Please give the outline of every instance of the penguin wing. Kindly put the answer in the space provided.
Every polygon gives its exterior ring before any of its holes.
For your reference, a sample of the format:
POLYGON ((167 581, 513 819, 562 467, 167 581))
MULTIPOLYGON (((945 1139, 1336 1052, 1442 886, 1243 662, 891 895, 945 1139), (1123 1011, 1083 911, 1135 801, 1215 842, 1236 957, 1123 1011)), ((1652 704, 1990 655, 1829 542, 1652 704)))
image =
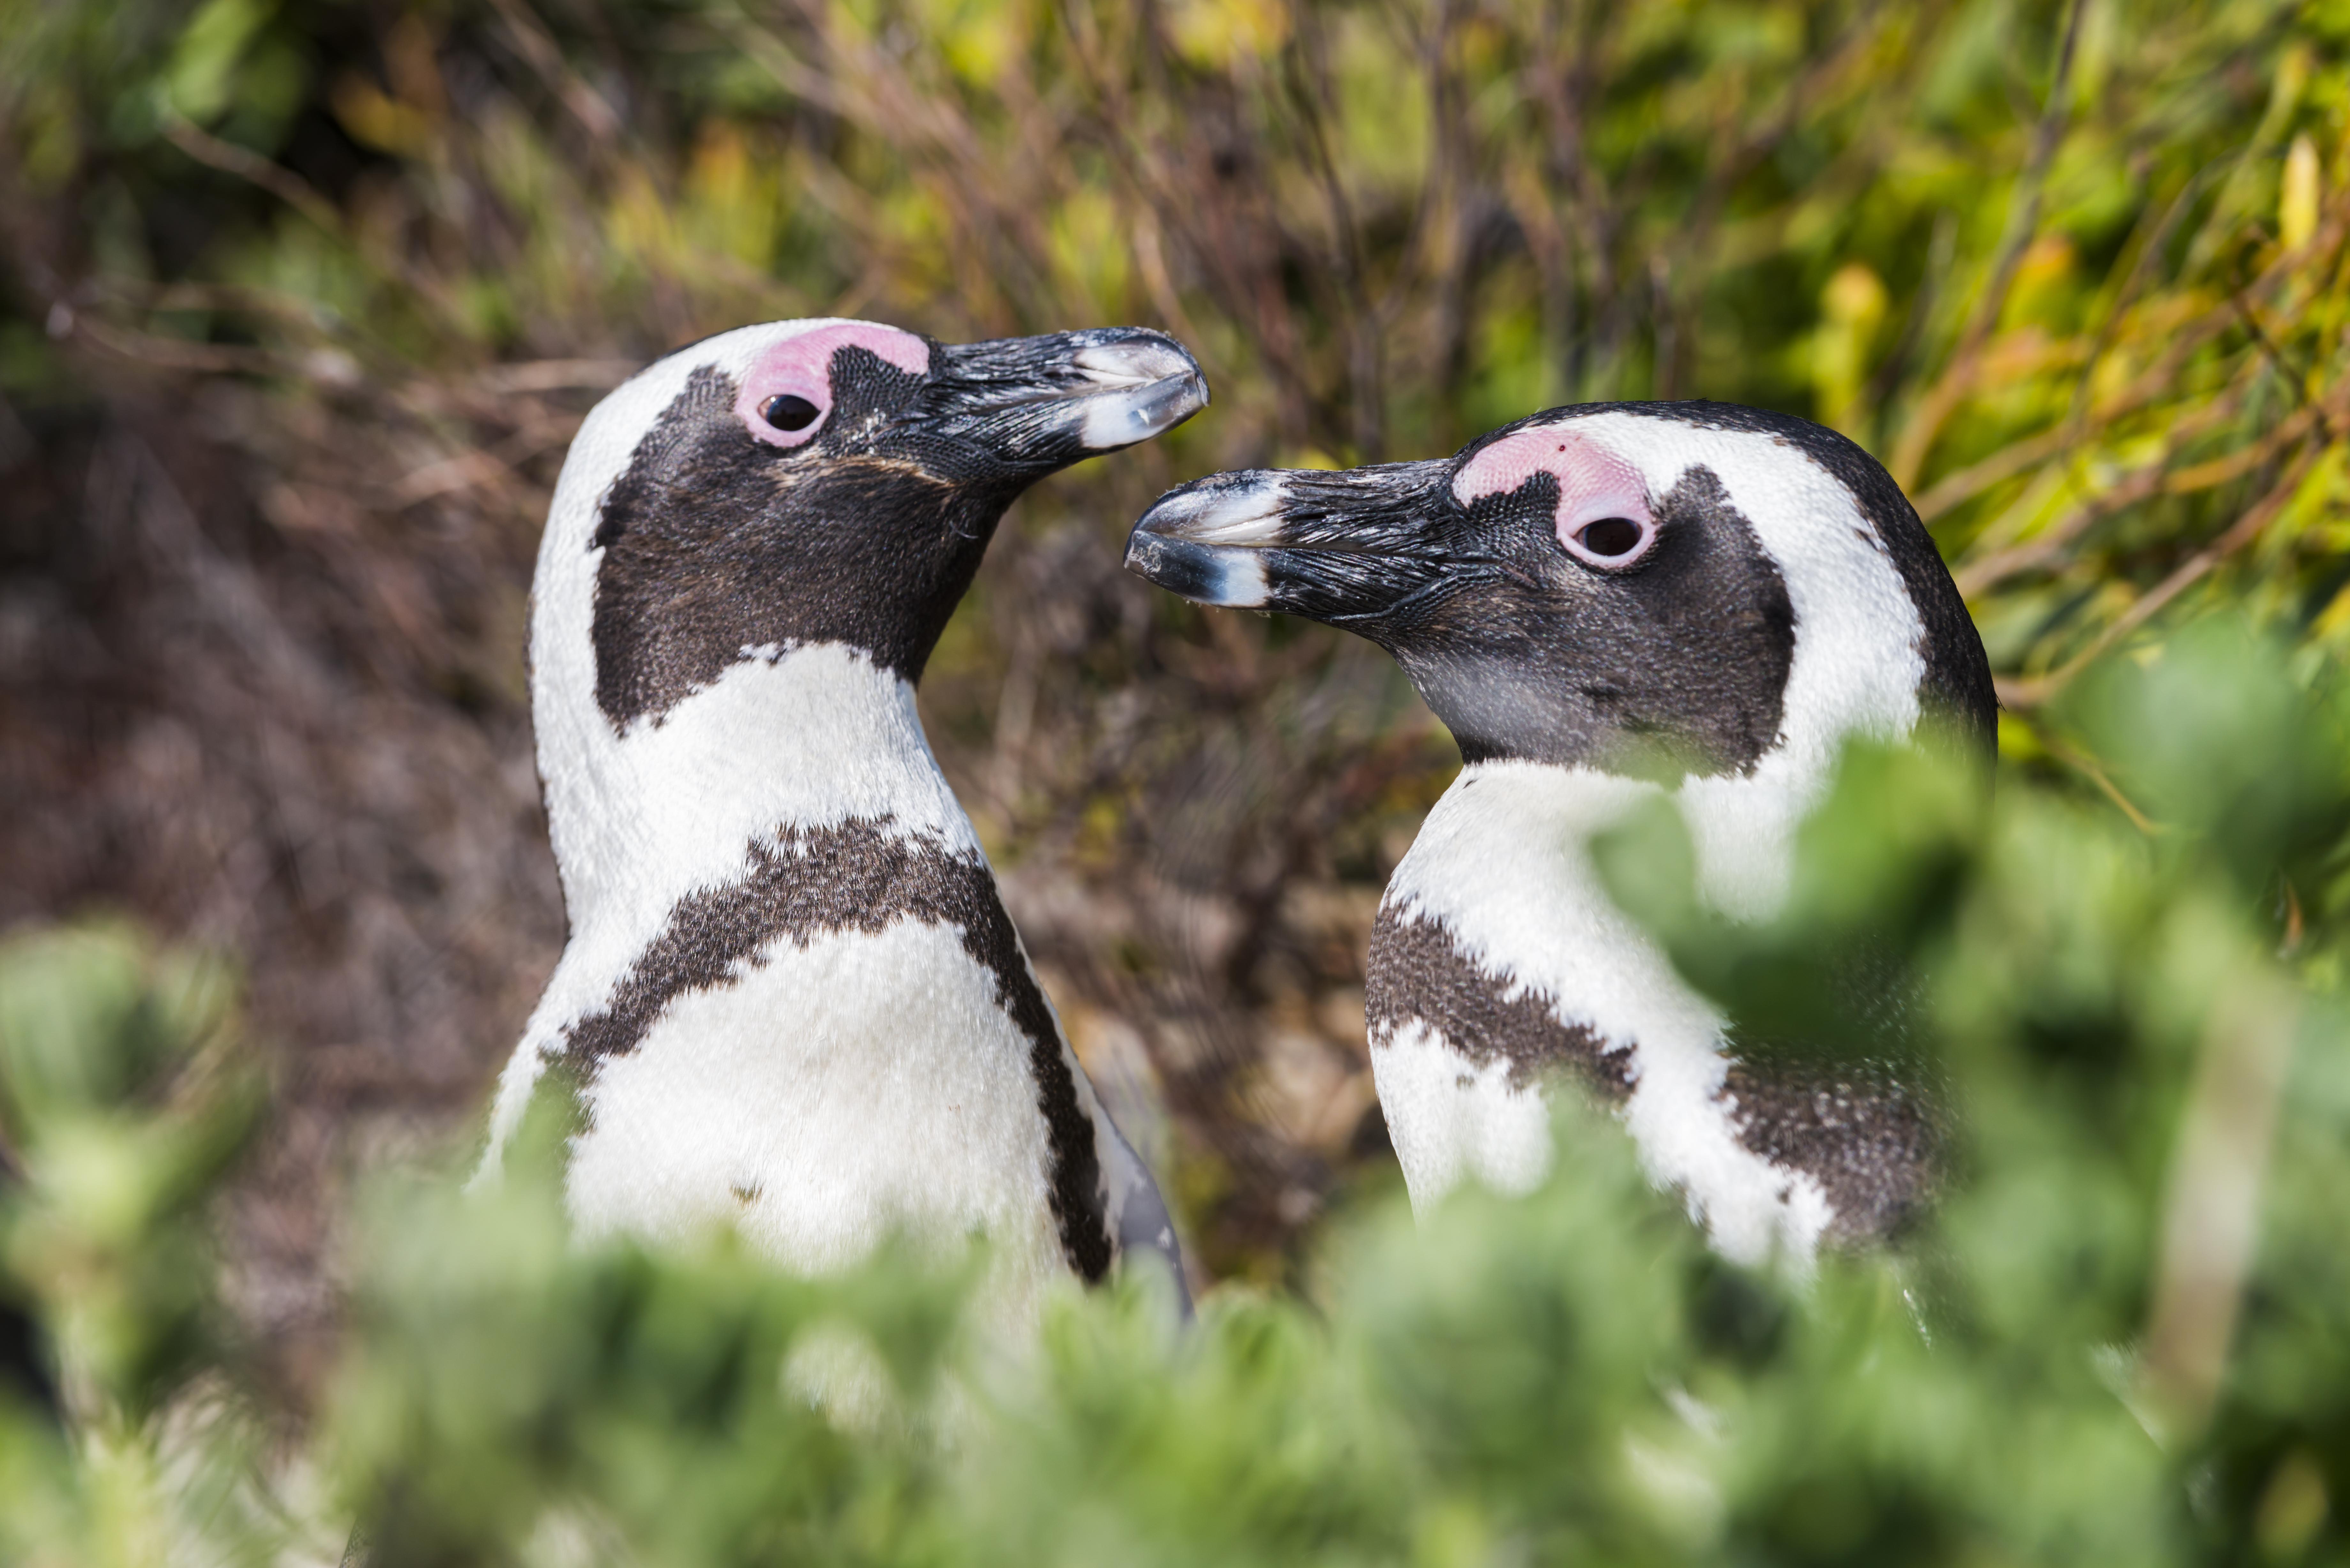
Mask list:
POLYGON ((1173 1284, 1180 1318, 1188 1323, 1194 1314, 1179 1244, 1167 1207, 1148 1168, 1105 1112, 1097 1119, 1103 1132, 1108 1219, 1122 1260, 1154 1255, 1164 1266, 1173 1284))

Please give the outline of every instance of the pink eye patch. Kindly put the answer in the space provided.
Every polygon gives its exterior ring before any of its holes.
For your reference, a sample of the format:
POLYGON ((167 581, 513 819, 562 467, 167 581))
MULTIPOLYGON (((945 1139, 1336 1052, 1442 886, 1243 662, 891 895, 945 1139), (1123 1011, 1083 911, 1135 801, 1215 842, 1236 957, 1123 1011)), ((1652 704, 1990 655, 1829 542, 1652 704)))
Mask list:
POLYGON ((1481 449, 1454 477, 1453 494, 1465 506, 1486 495, 1513 493, 1541 473, 1552 474, 1560 488, 1554 523, 1561 545, 1583 563, 1603 569, 1622 569, 1646 557, 1659 535, 1642 476, 1629 462, 1564 426, 1522 431, 1481 449))
POLYGON ((826 426, 832 406, 829 368, 836 351, 847 347, 862 348, 909 374, 926 375, 930 365, 930 348, 921 338, 896 328, 868 323, 847 323, 810 330, 774 345, 760 355, 742 381, 735 406, 736 414, 754 439, 788 449, 810 441, 826 426))

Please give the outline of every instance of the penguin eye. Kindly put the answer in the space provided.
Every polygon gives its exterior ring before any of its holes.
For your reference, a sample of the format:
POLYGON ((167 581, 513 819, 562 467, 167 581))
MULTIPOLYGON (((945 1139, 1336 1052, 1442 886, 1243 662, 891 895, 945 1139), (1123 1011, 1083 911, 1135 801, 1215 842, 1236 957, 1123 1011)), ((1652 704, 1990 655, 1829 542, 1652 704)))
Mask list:
POLYGON ((780 431, 794 432, 805 430, 815 421, 820 411, 815 403, 805 398, 785 392, 767 399, 761 408, 761 415, 768 424, 780 431))
POLYGON ((827 383, 828 365, 809 366, 787 361, 776 365, 755 365, 738 388, 733 411, 750 438, 764 445, 788 450, 799 449, 816 439, 831 421, 834 400, 827 383))
POLYGON ((1653 521, 1620 515, 1605 515, 1562 535, 1562 541, 1568 552, 1589 566, 1608 569, 1623 569, 1641 560, 1652 546, 1658 534, 1653 521))
POLYGON ((1607 557, 1622 556, 1635 549, 1640 542, 1641 531, 1638 524, 1627 518, 1609 517, 1596 521, 1584 528, 1578 537, 1586 549, 1594 554, 1607 557))

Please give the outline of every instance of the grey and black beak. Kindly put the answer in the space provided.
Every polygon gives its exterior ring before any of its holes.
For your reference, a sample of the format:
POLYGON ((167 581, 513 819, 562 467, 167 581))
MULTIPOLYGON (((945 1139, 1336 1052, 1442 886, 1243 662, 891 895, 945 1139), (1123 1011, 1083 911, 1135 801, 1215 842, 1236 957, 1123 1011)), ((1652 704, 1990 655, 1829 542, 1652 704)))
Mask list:
POLYGON ((933 348, 932 378, 910 414, 925 434, 981 449, 1018 471, 1039 474, 1156 437, 1180 423, 1210 402, 1209 389, 1198 363, 1180 343, 1157 330, 1124 327, 1100 328, 933 348))
POLYGON ((1243 471, 1212 475, 1166 493, 1139 522, 1128 541, 1126 566, 1165 588, 1203 604, 1287 612, 1341 626, 1390 616, 1464 568, 1474 570, 1486 563, 1465 525, 1465 513, 1449 492, 1451 462, 1437 460, 1338 471, 1243 471))

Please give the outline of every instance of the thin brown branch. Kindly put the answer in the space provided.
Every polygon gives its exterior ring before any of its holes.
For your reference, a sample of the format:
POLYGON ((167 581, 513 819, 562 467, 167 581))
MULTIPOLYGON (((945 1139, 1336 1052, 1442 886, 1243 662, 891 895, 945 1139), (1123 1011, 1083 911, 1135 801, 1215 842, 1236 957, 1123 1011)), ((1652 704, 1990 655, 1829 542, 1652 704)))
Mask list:
POLYGON ((2037 535, 2024 543, 1961 565, 1953 574, 1962 596, 1971 597, 2016 576, 2053 566, 2076 541, 2099 521, 2150 498, 2162 490, 2163 466, 2159 462, 2134 472, 2106 490, 2083 502, 2037 535))
MULTIPOLYGON (((2237 321, 2232 307, 2224 301, 2188 325, 2168 333, 2164 356, 2104 406, 2091 409, 2088 424, 2070 431, 2061 425, 2015 443, 1940 480, 1918 496, 1915 504, 1922 520, 1932 522, 1991 487, 2080 441, 2094 438, 2120 421, 2178 391, 2178 372, 2190 356, 2237 321)), ((2222 408, 2231 413, 2240 401, 2241 389, 2223 401, 2183 417, 2168 433, 2174 449, 2182 435, 2213 423, 2211 415, 2222 408)), ((2262 290, 2280 279, 2273 270, 2248 286, 2248 291, 2262 290)))
POLYGON ((2106 315, 2080 372, 2064 426, 2077 431, 2087 421, 2094 374, 2119 333, 2120 327, 2194 201, 2220 165, 2213 164, 2198 171, 2188 179, 2166 208, 2152 234, 2137 246, 2121 287, 2106 315))
POLYGON ((1310 8, 1301 5, 1293 7, 1293 33, 1297 44, 1287 54, 1287 76, 1303 125, 1316 179, 1323 189, 1336 238, 1333 261, 1338 285, 1340 318, 1346 324, 1357 452, 1360 461, 1377 462, 1384 457, 1384 390, 1381 373, 1380 338, 1367 296, 1367 267, 1359 226, 1342 176, 1331 151, 1325 121, 1333 108, 1321 40, 1310 8))
POLYGON ((329 234, 340 237, 344 232, 340 214, 324 196, 296 174, 253 151, 213 136, 180 115, 167 115, 163 127, 166 137, 192 159, 261 188, 280 198, 329 234))
POLYGON ((2067 549, 2103 519, 2160 493, 2182 494, 2210 487, 2251 470, 2306 432, 2308 420, 2289 421, 2265 437, 2224 458, 2175 471, 2168 466, 2176 452, 2204 431, 2233 416, 2241 402, 2241 389, 2178 420, 2168 433, 2163 454, 2077 506, 2033 537, 2019 545, 1964 563, 1953 573, 1964 595, 1974 596, 2019 575, 2057 566, 2067 549))
POLYGON ((2303 412, 2314 414, 2329 441, 2336 438, 2337 433, 2322 407, 2312 402, 2307 389, 2308 369, 2292 365, 2260 319, 2257 311, 2240 290, 2230 292, 2229 303, 2259 351, 2303 412))
POLYGON ((641 367, 630 360, 575 358, 530 361, 497 366, 484 370, 473 379, 481 390, 493 394, 532 393, 559 390, 607 390, 620 384, 641 367))
POLYGON ((525 425, 493 448, 473 447, 411 472, 385 488, 386 504, 393 510, 400 510, 430 499, 497 483, 509 475, 524 462, 569 441, 580 422, 576 419, 557 419, 525 425))
POLYGON ((2112 779, 2103 766, 2091 756, 2068 744, 2045 729, 2034 725, 2032 732, 2036 742, 2061 763, 2089 780, 2140 833, 2149 837, 2158 836, 2165 830, 2147 815, 2112 779))
POLYGON ((510 44, 585 129, 598 148, 609 148, 619 140, 621 129, 619 118, 609 103, 569 66, 555 39, 524 0, 494 0, 510 44))
POLYGON ((206 374, 241 374, 316 380, 297 359, 265 349, 242 346, 203 343, 142 332, 111 324, 90 313, 74 313, 68 333, 87 338, 110 353, 147 368, 206 374))

